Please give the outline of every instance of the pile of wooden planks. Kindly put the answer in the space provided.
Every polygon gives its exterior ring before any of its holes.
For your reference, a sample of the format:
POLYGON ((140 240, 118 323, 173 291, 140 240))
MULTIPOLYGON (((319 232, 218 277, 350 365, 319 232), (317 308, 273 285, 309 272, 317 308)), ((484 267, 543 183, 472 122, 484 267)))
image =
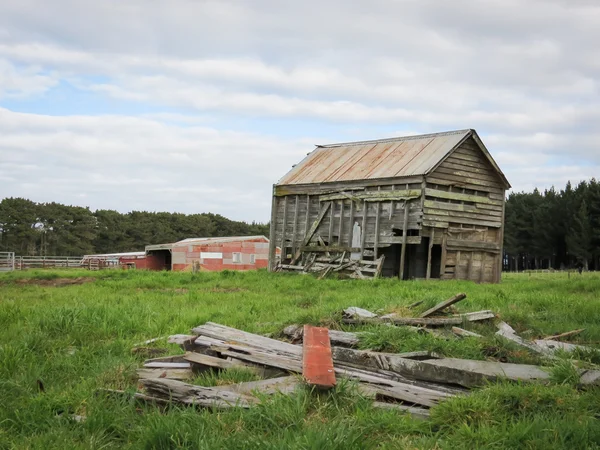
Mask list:
MULTIPOLYGON (((549 380, 550 374, 546 368, 531 365, 511 364, 489 361, 476 361, 448 358, 427 352, 417 352, 394 354, 354 349, 364 334, 336 331, 307 325, 286 327, 283 333, 292 339, 291 343, 247 332, 212 322, 208 322, 192 329, 192 334, 170 336, 168 342, 180 345, 187 353, 147 360, 138 373, 140 384, 144 391, 133 395, 138 400, 163 405, 172 402, 215 409, 224 409, 233 407, 248 408, 261 402, 267 396, 277 394, 290 394, 305 385, 319 390, 335 388, 339 378, 353 380, 361 394, 373 398, 373 406, 403 411, 419 418, 427 418, 431 407, 451 397, 469 394, 470 390, 501 379, 523 382, 544 382, 549 380), (260 380, 221 386, 201 386, 188 382, 204 371, 222 371, 235 368, 243 368, 256 374, 260 380)), ((581 385, 600 385, 600 371, 581 370, 581 385)), ((372 320, 378 316, 358 308, 347 308, 347 314, 371 316, 364 320, 372 320)), ((420 319, 431 319, 432 312, 428 311, 420 319)))
POLYGON ((384 256, 372 261, 358 258, 353 258, 348 252, 335 253, 316 251, 325 247, 315 247, 315 252, 305 251, 303 260, 292 264, 280 264, 276 267, 275 271, 284 271, 319 274, 319 278, 325 278, 333 274, 356 279, 369 279, 380 278, 384 261, 384 256))

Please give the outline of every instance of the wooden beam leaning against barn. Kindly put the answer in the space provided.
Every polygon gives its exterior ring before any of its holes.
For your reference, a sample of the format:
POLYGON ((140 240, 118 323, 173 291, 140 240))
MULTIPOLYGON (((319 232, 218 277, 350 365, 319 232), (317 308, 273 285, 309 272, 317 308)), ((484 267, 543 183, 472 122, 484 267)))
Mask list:
POLYGON ((290 263, 292 265, 296 263, 300 258, 302 254, 302 247, 305 247, 311 240, 330 207, 331 207, 332 202, 330 201, 321 205, 321 209, 317 218, 313 223, 310 228, 307 232, 300 246, 300 249, 297 250, 290 263))

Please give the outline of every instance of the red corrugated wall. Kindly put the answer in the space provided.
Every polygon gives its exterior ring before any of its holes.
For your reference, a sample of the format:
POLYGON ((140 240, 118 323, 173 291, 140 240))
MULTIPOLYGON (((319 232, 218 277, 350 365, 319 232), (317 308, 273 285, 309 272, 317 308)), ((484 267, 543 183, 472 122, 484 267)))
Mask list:
POLYGON ((251 240, 237 241, 218 243, 209 243, 198 245, 182 243, 173 247, 173 270, 178 271, 191 270, 195 261, 200 261, 200 271, 241 270, 254 270, 268 267, 268 256, 269 248, 268 239, 264 238, 258 238, 251 240), (233 253, 239 253, 241 258, 241 262, 233 262, 233 253), (251 254, 256 258, 254 263, 250 262, 251 254), (214 256, 212 257, 202 257, 204 256, 214 256), (213 255, 206 255, 208 253, 213 255))

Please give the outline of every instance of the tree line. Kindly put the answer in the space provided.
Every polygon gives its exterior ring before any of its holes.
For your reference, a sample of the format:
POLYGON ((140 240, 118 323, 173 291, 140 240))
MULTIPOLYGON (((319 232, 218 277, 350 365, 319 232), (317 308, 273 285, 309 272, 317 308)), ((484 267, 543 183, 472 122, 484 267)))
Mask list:
MULTIPOLYGON (((38 203, 22 198, 5 198, 0 203, 0 251, 13 251, 20 255, 52 255, 79 256, 85 254, 139 251, 149 244, 174 242, 189 237, 202 237, 248 235, 269 235, 269 224, 233 221, 217 214, 207 213, 186 215, 178 213, 134 211, 125 214, 112 210, 92 211, 88 208, 57 203, 38 203)), ((584 269, 600 270, 600 182, 592 178, 573 187, 570 182, 560 192, 554 188, 541 192, 537 189, 530 193, 510 193, 506 203, 504 246, 504 270, 553 269, 580 267, 584 269)))
POLYGON ((541 192, 537 189, 530 193, 510 193, 506 203, 505 232, 504 246, 505 251, 504 268, 508 270, 555 269, 580 267, 585 270, 589 269, 600 270, 600 183, 595 179, 579 183, 574 189, 570 182, 560 192, 554 188, 541 192))
POLYGON ((93 211, 85 207, 64 205, 59 203, 38 203, 22 198, 4 198, 0 203, 0 251, 11 251, 19 255, 44 256, 48 255, 79 256, 86 254, 143 251, 146 245, 173 242, 191 237, 202 237, 264 235, 269 236, 269 224, 234 221, 217 214, 207 213, 189 215, 178 213, 135 211, 123 213, 112 210, 99 210, 93 211))

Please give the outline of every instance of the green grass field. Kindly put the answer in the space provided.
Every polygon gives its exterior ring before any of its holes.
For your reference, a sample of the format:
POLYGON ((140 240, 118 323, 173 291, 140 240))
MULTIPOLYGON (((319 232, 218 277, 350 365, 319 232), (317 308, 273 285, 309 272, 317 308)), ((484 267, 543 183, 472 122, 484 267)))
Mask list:
MULTIPOLYGON (((322 395, 305 390, 291 396, 275 396, 254 409, 214 412, 175 407, 163 411, 124 400, 110 399, 94 394, 98 388, 136 390, 135 369, 141 366, 144 357, 130 353, 134 344, 155 337, 184 332, 208 320, 280 338, 283 327, 293 323, 312 323, 340 329, 340 309, 350 306, 412 314, 405 307, 418 300, 425 300, 416 313, 459 292, 466 292, 469 298, 455 306, 459 313, 491 308, 524 337, 533 338, 585 327, 586 331, 572 340, 600 349, 600 274, 570 275, 562 274, 506 275, 501 285, 478 285, 468 282, 425 282, 317 280, 309 276, 257 272, 183 273, 120 271, 89 272, 85 271, 31 272, 0 274, 0 449, 96 449, 255 448, 259 449, 484 448, 578 449, 600 448, 600 390, 578 391, 570 361, 558 361, 552 371, 555 382, 550 385, 490 385, 467 397, 450 400, 433 409, 431 421, 419 422, 396 412, 371 409, 370 401, 357 395, 351 383, 340 383, 335 392, 322 395), (93 277, 87 283, 55 286, 64 278, 93 277), (73 413, 87 417, 82 423, 72 420, 73 413), (46 391, 40 392, 39 381, 46 391)), ((539 357, 495 339, 492 325, 479 325, 469 328, 485 335, 485 339, 447 340, 405 332, 401 327, 371 326, 348 328, 377 331, 363 346, 384 351, 432 350, 450 356, 477 359, 495 358, 511 362, 540 363, 539 357)), ((225 380, 246 380, 249 374, 240 371, 196 379, 196 383, 217 384, 225 380)), ((598 351, 577 355, 583 364, 600 363, 598 351)), ((152 344, 157 347, 170 347, 171 355, 182 351, 163 342, 152 344)))

